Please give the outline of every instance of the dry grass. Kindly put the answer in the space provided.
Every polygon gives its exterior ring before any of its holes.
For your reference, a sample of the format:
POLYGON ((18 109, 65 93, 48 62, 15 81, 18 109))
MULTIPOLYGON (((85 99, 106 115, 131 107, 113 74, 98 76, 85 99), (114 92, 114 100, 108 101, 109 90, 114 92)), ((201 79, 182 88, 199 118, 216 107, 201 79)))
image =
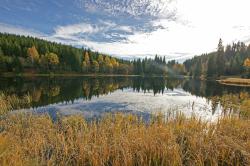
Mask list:
POLYGON ((250 86, 250 79, 236 78, 226 78, 228 79, 220 80, 219 81, 220 83, 228 85, 239 86, 250 86))
POLYGON ((15 94, 11 95, 7 95, 4 93, 0 92, 0 115, 2 115, 10 111, 11 110, 20 109, 25 107, 29 107, 32 99, 31 98, 29 95, 24 95, 26 96, 19 97, 16 95, 15 94))
POLYGON ((159 116, 152 118, 151 122, 146 124, 142 119, 131 115, 126 116, 119 114, 114 116, 108 115, 100 121, 94 121, 87 123, 82 117, 74 116, 64 117, 55 122, 52 121, 48 115, 37 116, 29 114, 11 114, 0 120, 0 165, 91 165, 95 166, 110 165, 212 165, 250 165, 250 122, 248 119, 226 118, 221 119, 215 124, 209 124, 194 118, 187 119, 182 116, 166 121, 163 117, 159 116))

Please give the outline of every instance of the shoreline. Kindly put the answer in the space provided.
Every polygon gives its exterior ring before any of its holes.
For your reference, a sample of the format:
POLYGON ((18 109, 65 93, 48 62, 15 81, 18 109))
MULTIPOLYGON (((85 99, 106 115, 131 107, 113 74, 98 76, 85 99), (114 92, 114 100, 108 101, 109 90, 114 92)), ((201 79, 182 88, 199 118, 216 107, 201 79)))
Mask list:
POLYGON ((89 74, 71 73, 0 73, 0 77, 163 77, 180 78, 189 78, 189 76, 181 75, 172 76, 164 75, 145 75, 127 74, 129 75, 121 74, 89 74))
POLYGON ((221 84, 226 85, 233 86, 237 86, 250 87, 250 79, 236 78, 227 78, 225 79, 215 80, 221 84))
POLYGON ((137 76, 141 76, 139 75, 132 75, 116 74, 87 74, 71 73, 2 73, 1 72, 0 77, 63 77, 61 76, 66 77, 85 77, 83 76, 87 77, 87 76, 91 77, 108 76, 126 76, 130 77, 137 76))

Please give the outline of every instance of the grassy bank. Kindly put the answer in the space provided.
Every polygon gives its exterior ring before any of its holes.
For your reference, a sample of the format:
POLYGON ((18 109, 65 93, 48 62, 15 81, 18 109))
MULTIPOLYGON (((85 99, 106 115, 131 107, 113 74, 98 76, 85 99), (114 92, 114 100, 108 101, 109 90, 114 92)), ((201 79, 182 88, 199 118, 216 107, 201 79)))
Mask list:
POLYGON ((11 114, 0 120, 0 165, 94 165, 98 166, 103 165, 250 165, 250 128, 248 119, 228 118, 224 118, 220 120, 215 124, 209 124, 194 118, 187 119, 182 116, 166 121, 160 116, 153 118, 150 124, 146 124, 141 119, 131 115, 127 116, 123 115, 107 116, 98 122, 94 121, 88 124, 82 117, 72 116, 62 118, 55 122, 52 121, 49 116, 38 116, 26 114, 11 114))
POLYGON ((236 86, 250 86, 250 79, 236 78, 225 78, 227 79, 218 80, 218 82, 220 82, 222 84, 236 86))

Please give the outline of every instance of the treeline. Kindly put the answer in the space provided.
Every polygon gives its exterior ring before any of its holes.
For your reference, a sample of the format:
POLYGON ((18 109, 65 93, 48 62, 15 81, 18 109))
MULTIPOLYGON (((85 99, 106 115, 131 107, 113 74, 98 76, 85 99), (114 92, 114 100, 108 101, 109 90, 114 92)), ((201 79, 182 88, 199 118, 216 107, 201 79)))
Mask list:
POLYGON ((94 52, 88 49, 81 49, 66 45, 60 44, 53 42, 49 42, 44 40, 31 37, 17 36, 19 35, 4 34, 0 33, 0 72, 14 72, 18 73, 25 72, 34 72, 38 73, 55 72, 70 72, 89 73, 130 74, 133 72, 133 68, 132 64, 128 61, 123 60, 119 59, 106 55, 102 55, 97 52, 94 52))
POLYGON ((196 77, 216 77, 224 75, 240 75, 243 77, 250 77, 249 72, 247 72, 250 66, 248 62, 249 62, 250 54, 250 45, 247 46, 247 45, 242 42, 234 43, 231 45, 227 45, 225 49, 222 43, 222 41, 220 38, 219 42, 218 47, 216 52, 213 52, 208 54, 204 54, 200 56, 197 56, 184 62, 185 69, 188 75, 196 77))
POLYGON ((153 74, 160 75, 183 75, 185 72, 183 64, 181 64, 174 60, 166 62, 166 61, 165 57, 161 57, 156 55, 154 59, 149 59, 147 58, 134 60, 133 63, 134 69, 134 73, 138 75, 149 75, 153 74))
POLYGON ((244 77, 250 77, 250 45, 247 45, 242 42, 234 43, 232 45, 228 45, 224 48, 221 38, 218 45, 217 51, 208 54, 204 54, 185 61, 182 65, 175 60, 166 62, 165 57, 161 57, 156 55, 154 59, 147 58, 130 61, 124 60, 94 52, 89 49, 81 48, 77 48, 70 46, 31 37, 17 36, 19 35, 4 34, 0 33, 0 73, 6 72, 25 73, 51 73, 49 72, 58 73, 75 73, 90 74, 94 73, 111 74, 117 74, 154 75, 188 75, 196 77, 217 77, 223 75, 240 75, 244 77))
POLYGON ((183 65, 178 63, 175 61, 166 62, 165 57, 161 57, 156 55, 154 59, 145 58, 143 59, 137 59, 133 61, 129 61, 120 59, 82 48, 82 49, 70 46, 47 41, 40 39, 29 37, 0 33, 0 73, 7 72, 24 73, 22 72, 31 73, 51 73, 49 72, 58 73, 73 72, 87 74, 97 73, 110 74, 118 74, 155 75, 166 75, 183 74, 184 69, 183 65))

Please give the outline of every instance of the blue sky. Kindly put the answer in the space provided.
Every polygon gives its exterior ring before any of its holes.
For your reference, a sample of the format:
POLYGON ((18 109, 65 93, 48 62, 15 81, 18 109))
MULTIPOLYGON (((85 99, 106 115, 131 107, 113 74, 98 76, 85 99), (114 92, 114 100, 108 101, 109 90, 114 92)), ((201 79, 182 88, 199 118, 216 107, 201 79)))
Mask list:
POLYGON ((126 58, 152 56, 156 54, 166 56, 171 59, 180 59, 215 50, 219 38, 222 38, 225 44, 240 40, 246 42, 250 42, 250 26, 249 17, 250 13, 248 0, 184 0, 52 0, 0 0, 0 32, 5 32, 25 35, 29 35, 80 47, 85 46, 97 51, 126 58))

